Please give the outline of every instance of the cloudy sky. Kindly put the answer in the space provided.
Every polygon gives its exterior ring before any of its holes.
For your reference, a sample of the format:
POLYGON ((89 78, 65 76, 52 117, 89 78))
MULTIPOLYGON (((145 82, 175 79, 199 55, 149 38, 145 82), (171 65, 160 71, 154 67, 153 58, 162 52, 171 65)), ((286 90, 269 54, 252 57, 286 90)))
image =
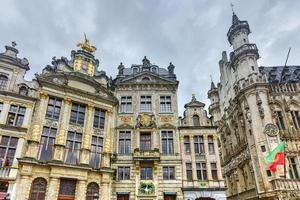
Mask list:
POLYGON ((145 54, 151 62, 166 68, 171 60, 176 67, 175 70, 180 84, 178 94, 180 114, 182 114, 184 104, 191 99, 191 93, 195 93, 199 100, 208 104, 207 91, 210 86, 210 74, 215 82, 219 81, 218 61, 223 50, 230 51, 231 47, 227 41, 226 34, 231 24, 231 13, 230 1, 234 4, 234 9, 239 18, 248 20, 251 30, 250 41, 257 44, 259 49, 261 58, 258 63, 265 66, 274 65, 284 65, 288 48, 292 47, 288 64, 300 64, 300 1, 292 0, 204 0, 97 0, 78 1, 74 0, 44 1, 18 0, 2 0, 0 8, 0 49, 4 50, 4 46, 14 41, 18 43, 19 56, 28 58, 32 70, 27 74, 27 79, 32 78, 34 73, 40 72, 43 67, 50 63, 53 56, 59 57, 64 56, 69 58, 71 50, 76 49, 76 44, 83 40, 84 31, 92 43, 98 48, 96 56, 100 61, 100 70, 106 71, 108 75, 114 77, 117 73, 117 66, 122 61, 127 68, 132 64, 140 64, 142 59, 145 54))

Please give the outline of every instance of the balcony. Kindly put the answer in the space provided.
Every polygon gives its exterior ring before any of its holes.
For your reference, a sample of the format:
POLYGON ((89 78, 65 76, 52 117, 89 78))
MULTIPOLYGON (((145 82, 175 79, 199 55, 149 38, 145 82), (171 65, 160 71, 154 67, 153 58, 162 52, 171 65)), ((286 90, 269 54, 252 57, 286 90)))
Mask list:
POLYGON ((234 63, 237 59, 240 56, 244 54, 251 53, 251 54, 255 54, 257 57, 257 58, 259 57, 258 50, 256 44, 245 44, 243 45, 235 50, 235 51, 230 53, 230 57, 231 63, 234 63))
POLYGON ((277 178, 270 181, 272 185, 273 190, 278 191, 284 190, 287 191, 296 191, 300 192, 300 179, 287 179, 281 178, 277 178))
POLYGON ((139 148, 135 148, 137 149, 134 149, 133 158, 134 160, 139 161, 151 161, 160 160, 160 154, 159 149, 155 148, 154 150, 145 150, 141 151, 139 148))
POLYGON ((8 166, 6 167, 0 167, 0 178, 2 179, 5 178, 3 179, 8 178, 9 178, 9 175, 11 168, 12 167, 8 166))

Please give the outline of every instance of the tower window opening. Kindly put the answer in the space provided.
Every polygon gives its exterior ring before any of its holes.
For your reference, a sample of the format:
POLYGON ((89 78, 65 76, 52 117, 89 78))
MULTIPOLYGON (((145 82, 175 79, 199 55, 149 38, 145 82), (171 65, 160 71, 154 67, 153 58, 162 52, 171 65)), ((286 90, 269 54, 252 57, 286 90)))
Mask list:
POLYGON ((254 66, 251 66, 252 71, 254 71, 254 66))

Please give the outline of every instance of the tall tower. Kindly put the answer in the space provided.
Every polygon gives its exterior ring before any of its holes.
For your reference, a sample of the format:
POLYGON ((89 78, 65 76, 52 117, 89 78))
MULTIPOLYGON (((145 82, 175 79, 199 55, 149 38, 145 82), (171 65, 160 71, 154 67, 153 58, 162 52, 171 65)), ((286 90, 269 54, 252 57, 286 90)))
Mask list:
POLYGON ((240 79, 244 78, 253 73, 257 73, 258 71, 257 59, 259 58, 258 50, 256 44, 250 43, 248 35, 251 33, 250 28, 248 22, 244 20, 240 20, 237 15, 233 12, 232 20, 232 24, 229 30, 228 29, 227 37, 230 44, 233 48, 233 52, 230 53, 231 66, 236 75, 235 76, 236 82, 240 79))

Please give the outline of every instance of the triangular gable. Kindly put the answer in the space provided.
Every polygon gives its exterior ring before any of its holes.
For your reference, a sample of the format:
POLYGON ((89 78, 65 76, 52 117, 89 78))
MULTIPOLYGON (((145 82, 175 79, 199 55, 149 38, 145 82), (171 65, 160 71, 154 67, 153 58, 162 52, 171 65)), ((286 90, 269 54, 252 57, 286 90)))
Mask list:
POLYGON ((179 83, 175 80, 169 79, 165 77, 159 76, 150 72, 146 71, 145 72, 139 73, 133 76, 126 77, 120 80, 119 84, 158 84, 176 84, 179 83), (145 80, 148 78, 150 80, 145 80))

